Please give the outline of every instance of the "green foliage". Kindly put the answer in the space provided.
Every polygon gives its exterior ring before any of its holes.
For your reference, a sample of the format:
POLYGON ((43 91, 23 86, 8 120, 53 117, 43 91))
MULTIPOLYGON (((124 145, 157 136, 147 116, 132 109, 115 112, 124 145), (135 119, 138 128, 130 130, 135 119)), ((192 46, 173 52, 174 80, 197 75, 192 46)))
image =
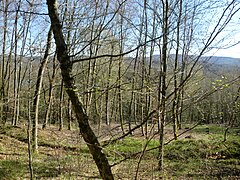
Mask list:
POLYGON ((23 174, 24 176, 26 170, 27 170, 26 164, 24 164, 20 161, 16 160, 1 160, 0 163, 0 179, 10 179, 14 180, 15 179, 19 179, 19 177, 23 177, 23 174))
POLYGON ((58 163, 55 161, 39 161, 41 162, 37 162, 33 164, 34 169, 34 173, 37 179, 38 178, 50 178, 59 177, 57 176, 61 173, 60 170, 58 163))
POLYGON ((223 143, 222 139, 216 138, 215 141, 211 140, 181 140, 175 141, 165 147, 165 161, 167 170, 171 175, 173 177, 179 177, 202 179, 208 179, 217 177, 226 178, 239 175, 240 171, 240 155, 239 151, 240 147, 240 141, 233 138, 232 139, 223 143))
MULTIPOLYGON (((158 146, 158 144, 159 144, 157 140, 152 140, 150 141, 128 137, 120 141, 113 145, 111 145, 106 148, 106 152, 110 155, 118 155, 119 157, 126 156, 139 152, 141 152, 144 148, 147 142, 147 149, 153 148, 158 146)), ((148 153, 147 153, 149 157, 149 155, 153 157, 153 154, 156 158, 156 151, 152 151, 148 153)))
POLYGON ((128 155, 132 153, 137 152, 141 149, 143 145, 141 140, 138 140, 130 138, 126 138, 114 144, 107 147, 106 149, 107 153, 111 156, 110 154, 115 154, 117 152, 118 155, 125 155, 129 154, 128 155))
POLYGON ((165 157, 170 160, 175 160, 188 161, 191 159, 200 159, 206 157, 206 151, 207 145, 201 140, 195 141, 197 140, 177 140, 179 141, 174 141, 174 142, 166 146, 165 151, 165 157))
POLYGON ((12 137, 16 138, 18 140, 23 142, 27 142, 27 130, 23 128, 16 126, 12 126, 8 125, 10 126, 1 126, 0 129, 0 134, 4 134, 9 136, 12 137))

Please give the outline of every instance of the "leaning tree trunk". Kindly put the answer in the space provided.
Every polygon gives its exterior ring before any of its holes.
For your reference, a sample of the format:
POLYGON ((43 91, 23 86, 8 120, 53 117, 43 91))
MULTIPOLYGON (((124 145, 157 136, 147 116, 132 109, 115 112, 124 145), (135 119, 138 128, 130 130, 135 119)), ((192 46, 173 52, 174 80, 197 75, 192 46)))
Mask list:
POLYGON ((45 129, 47 126, 49 118, 52 105, 53 97, 53 92, 54 84, 56 73, 56 68, 57 70, 56 63, 56 54, 55 52, 53 59, 53 64, 52 75, 53 76, 49 77, 49 87, 48 98, 47 107, 45 113, 44 121, 43 122, 42 129, 45 129))
POLYGON ((60 65, 62 76, 65 86, 66 91, 72 103, 73 109, 76 115, 78 121, 80 132, 84 139, 91 153, 100 173, 101 177, 106 180, 110 180, 114 179, 111 170, 109 163, 104 153, 103 153, 97 138, 91 128, 88 121, 88 117, 84 111, 76 86, 75 87, 74 79, 72 75, 72 64, 69 56, 67 50, 67 45, 66 45, 62 31, 62 26, 58 14, 58 8, 56 0, 47 0, 48 9, 52 27, 57 50, 58 61, 60 62, 60 65))
POLYGON ((40 96, 42 85, 43 75, 45 68, 46 65, 48 61, 49 57, 49 55, 51 47, 52 32, 51 27, 48 33, 47 44, 47 46, 45 52, 44 57, 41 63, 39 68, 38 73, 37 79, 35 93, 34 92, 33 110, 33 120, 32 127, 33 125, 32 133, 33 147, 33 151, 36 152, 38 151, 38 122, 39 106, 40 96))

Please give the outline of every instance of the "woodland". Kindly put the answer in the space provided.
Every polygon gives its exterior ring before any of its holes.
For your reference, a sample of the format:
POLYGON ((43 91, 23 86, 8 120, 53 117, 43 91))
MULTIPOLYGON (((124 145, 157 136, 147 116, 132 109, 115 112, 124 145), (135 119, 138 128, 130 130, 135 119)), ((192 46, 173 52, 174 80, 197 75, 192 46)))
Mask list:
POLYGON ((240 57, 236 58, 214 56, 217 52, 239 45, 239 40, 240 4, 239 0, 68 0, 5 0, 0 2, 0 94, 0 179, 102 179, 106 180, 121 179, 240 179, 240 57))

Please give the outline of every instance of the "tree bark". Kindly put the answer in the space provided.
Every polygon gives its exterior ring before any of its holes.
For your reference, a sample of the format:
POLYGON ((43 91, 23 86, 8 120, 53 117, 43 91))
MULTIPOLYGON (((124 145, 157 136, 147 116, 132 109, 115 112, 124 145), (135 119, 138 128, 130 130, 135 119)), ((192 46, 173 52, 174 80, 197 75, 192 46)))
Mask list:
POLYGON ((160 133, 159 138, 160 142, 159 151, 159 159, 158 166, 159 170, 163 170, 163 157, 164 149, 163 151, 164 145, 164 132, 166 116, 166 103, 167 97, 166 99, 167 91, 167 85, 166 81, 167 77, 167 60, 168 40, 169 18, 168 20, 169 13, 168 15, 169 7, 168 0, 165 0, 163 3, 163 31, 163 44, 162 48, 161 65, 161 79, 162 77, 161 84, 161 102, 159 112, 160 113, 159 117, 160 133))
POLYGON ((42 129, 45 129, 47 126, 49 118, 52 105, 53 97, 53 89, 55 80, 56 70, 57 69, 56 64, 56 53, 53 58, 53 67, 51 79, 49 76, 49 91, 48 96, 49 96, 47 104, 47 108, 46 109, 44 121, 42 127, 42 129))
POLYGON ((179 97, 178 93, 179 93, 177 85, 178 85, 177 81, 177 77, 179 64, 179 55, 180 39, 180 27, 181 23, 182 9, 182 0, 180 0, 179 3, 179 12, 177 24, 176 41, 176 50, 174 66, 174 95, 173 100, 172 111, 173 129, 174 138, 176 141, 178 136, 177 134, 179 118, 178 113, 179 115, 179 108, 178 110, 179 104, 178 97, 179 97))
POLYGON ((31 79, 32 63, 30 60, 29 67, 29 71, 27 72, 29 72, 28 76, 29 74, 28 85, 28 124, 27 128, 28 144, 28 164, 29 170, 30 180, 33 180, 34 179, 33 164, 32 150, 31 143, 31 138, 32 140, 31 135, 31 97, 30 99, 31 95, 31 79))
POLYGON ((68 130, 71 130, 72 128, 72 118, 73 120, 72 115, 72 107, 70 99, 68 99, 68 108, 67 112, 68 118, 68 130))
POLYGON ((60 100, 59 107, 59 131, 62 131, 63 127, 63 111, 64 97, 64 90, 63 92, 64 87, 62 86, 64 86, 63 81, 62 79, 60 90, 60 95, 59 102, 60 100))
POLYGON ((14 112, 12 119, 12 125, 16 125, 18 121, 18 118, 17 113, 18 115, 17 108, 17 97, 18 99, 17 90, 17 78, 18 80, 17 75, 18 75, 17 70, 18 65, 17 65, 18 63, 17 58, 18 58, 17 54, 18 48, 18 18, 19 20, 18 13, 20 8, 21 0, 19 0, 18 3, 17 8, 18 10, 16 12, 14 26, 14 39, 15 43, 14 52, 15 56, 14 54, 14 76, 13 80, 14 86, 13 84, 14 94, 14 105, 13 114, 14 112))
MULTIPOLYGON (((8 0, 5 1, 4 14, 4 21, 3 34, 2 51, 1 69, 1 87, 0 92, 1 102, 2 102, 0 106, 1 106, 0 114, 1 116, 1 124, 5 124, 7 119, 6 116, 6 107, 7 99, 5 91, 5 76, 6 78, 5 69, 5 58, 7 39, 8 18, 8 14, 7 12, 9 4, 8 0)), ((7 65, 6 68, 7 70, 7 65)))
POLYGON ((48 33, 47 44, 47 46, 45 52, 44 57, 39 68, 37 79, 35 93, 34 92, 33 110, 33 116, 34 114, 33 121, 33 127, 32 131, 33 137, 32 136, 33 142, 33 151, 37 151, 38 149, 38 122, 39 106, 40 96, 42 85, 43 76, 44 70, 49 58, 49 55, 51 47, 52 32, 51 27, 48 33))
POLYGON ((97 166, 99 171, 102 178, 106 180, 114 180, 113 175, 108 161, 104 153, 103 153, 97 138, 91 128, 88 121, 88 117, 84 110, 76 87, 74 81, 72 74, 72 63, 68 54, 67 49, 67 45, 66 45, 62 31, 62 26, 58 14, 58 6, 56 0, 47 0, 48 9, 54 36, 55 41, 57 48, 57 55, 61 70, 62 76, 65 86, 66 91, 72 103, 73 109, 76 115, 78 121, 80 132, 90 151, 97 166))

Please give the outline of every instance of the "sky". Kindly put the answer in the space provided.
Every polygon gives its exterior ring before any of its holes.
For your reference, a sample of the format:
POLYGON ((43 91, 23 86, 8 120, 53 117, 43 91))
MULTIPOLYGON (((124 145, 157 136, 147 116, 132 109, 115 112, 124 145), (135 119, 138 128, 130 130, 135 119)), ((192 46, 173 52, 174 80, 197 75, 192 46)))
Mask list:
MULTIPOLYGON (((240 60, 240 33, 237 29, 237 31, 235 31, 238 27, 235 26, 235 27, 230 28, 230 33, 226 34, 228 35, 224 42, 221 43, 223 44, 219 44, 219 46, 207 53, 207 55, 220 56, 226 57, 239 58, 240 60), (232 28, 232 33, 231 31, 232 28), (235 44, 234 46, 232 45, 235 44), (236 33, 233 33, 234 32, 236 33)), ((238 24, 237 22, 236 24, 238 24)), ((221 39, 221 36, 220 37, 221 39)))
MULTIPOLYGON (((227 37, 225 43, 224 41, 221 45, 217 43, 217 45, 218 47, 203 55, 214 56, 222 56, 227 57, 240 58, 240 44, 234 46, 229 48, 220 48, 226 46, 232 43, 240 42, 240 32, 239 28, 240 22, 239 16, 240 18, 240 12, 234 16, 233 23, 229 26, 225 29, 228 29, 221 35, 223 36, 218 39, 222 39, 222 37, 227 37), (224 34, 231 34, 230 38, 229 38, 224 34), (236 33, 234 35, 233 32, 230 30, 232 30, 236 33)), ((48 27, 47 20, 46 16, 39 16, 41 19, 42 21, 45 17, 46 26, 42 26, 44 25, 42 23, 41 26, 38 26, 40 19, 39 21, 35 19, 35 24, 32 24, 31 29, 32 27, 31 32, 32 32, 31 36, 34 36, 35 33, 33 32, 38 32, 35 34, 45 34, 43 33, 39 33, 40 31, 42 32, 48 27)), ((42 5, 43 7, 40 6, 40 8, 43 12, 47 11, 46 8, 46 3, 43 3, 42 5)), ((210 15, 206 14, 208 15, 205 16, 212 20, 210 15)), ((40 37, 39 39, 41 39, 45 40, 45 38, 41 36, 40 37)), ((219 14, 223 13, 222 12, 222 8, 220 12, 219 14)), ((45 35, 47 32, 46 30, 45 35)), ((214 44, 215 47, 216 44, 214 44)), ((213 23, 214 25, 214 20, 213 23)), ((20 41, 19 44, 21 43, 20 41)))
MULTIPOLYGON (((219 35, 216 40, 220 40, 219 41, 214 41, 217 43, 212 43, 216 46, 218 46, 216 48, 207 53, 207 55, 222 56, 227 57, 240 58, 240 31, 239 27, 240 23, 240 6, 240 2, 236 1, 235 5, 230 7, 229 13, 232 8, 236 12, 232 18, 231 19, 231 20, 224 29, 219 35), (221 41, 221 39, 224 39, 224 41, 221 41)), ((220 7, 218 11, 217 9, 218 14, 222 14, 222 10, 220 7)))
POLYGON ((221 49, 212 51, 210 54, 213 53, 214 56, 222 56, 227 57, 240 58, 240 44, 239 44, 235 46, 227 49, 221 49))

